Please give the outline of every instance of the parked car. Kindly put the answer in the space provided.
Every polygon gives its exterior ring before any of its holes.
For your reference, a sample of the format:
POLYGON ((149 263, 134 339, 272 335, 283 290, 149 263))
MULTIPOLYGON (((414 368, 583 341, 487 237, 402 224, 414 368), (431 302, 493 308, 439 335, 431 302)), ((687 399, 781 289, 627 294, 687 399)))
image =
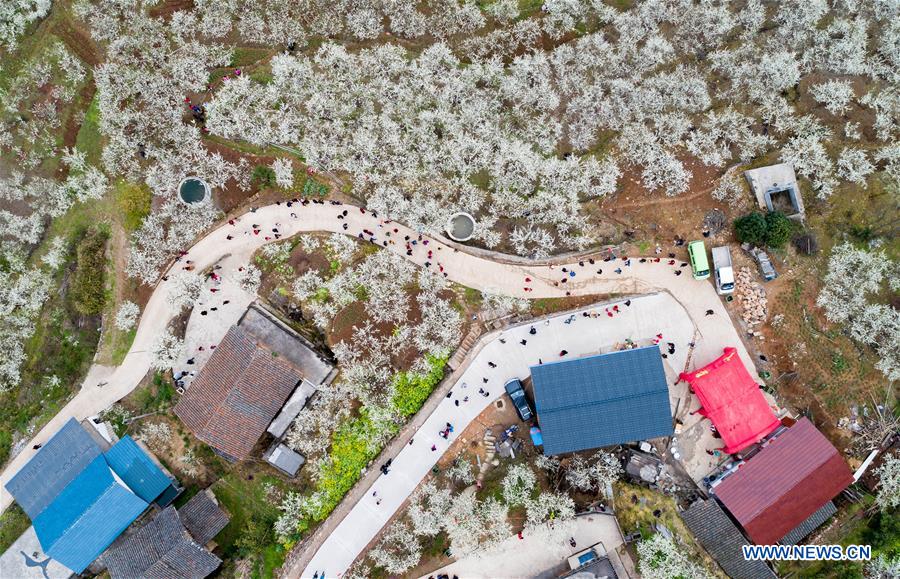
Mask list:
POLYGON ((717 293, 723 295, 733 293, 735 285, 735 280, 732 262, 730 252, 728 246, 712 247, 713 264, 715 271, 715 278, 717 293))
POLYGON ((753 248, 750 252, 757 262, 761 274, 765 281, 769 281, 774 280, 778 275, 773 265, 766 252, 758 248, 753 248))
POLYGON ((519 379, 513 379, 506 383, 505 388, 511 399, 522 421, 527 422, 533 418, 533 413, 527 400, 526 395, 521 383, 519 379))
POLYGON ((704 280, 708 278, 710 274, 710 269, 708 260, 705 249, 705 243, 701 240, 690 241, 688 248, 689 258, 693 273, 694 280, 704 280))

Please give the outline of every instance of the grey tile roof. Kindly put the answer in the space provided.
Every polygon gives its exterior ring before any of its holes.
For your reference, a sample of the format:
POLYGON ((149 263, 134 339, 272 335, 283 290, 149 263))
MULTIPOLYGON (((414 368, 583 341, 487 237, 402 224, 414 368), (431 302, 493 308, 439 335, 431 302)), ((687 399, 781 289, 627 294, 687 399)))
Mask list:
POLYGON ((743 558, 742 546, 750 544, 736 526, 714 499, 701 500, 695 502, 681 514, 682 519, 703 547, 718 563, 731 579, 776 579, 775 575, 763 561, 748 561, 743 558))
POLYGON ((120 538, 104 556, 107 567, 113 579, 133 579, 140 576, 183 538, 185 531, 174 508, 170 507, 162 511, 148 523, 131 534, 120 538))
POLYGON ((829 501, 799 525, 786 534, 778 543, 792 545, 800 542, 837 512, 836 508, 833 501, 829 501))
POLYGON ((152 520, 127 537, 120 538, 103 557, 112 579, 201 579, 214 571, 222 561, 190 538, 174 507, 168 507, 162 511, 152 520))
POLYGON ((221 531, 228 523, 230 518, 209 495, 208 491, 204 490, 199 492, 177 511, 184 526, 197 543, 204 546, 221 531))
POLYGON ((536 410, 543 437, 544 453, 550 455, 577 451, 670 435, 673 429, 667 381, 658 347, 652 346, 539 365, 531 367, 536 410))
POLYGON ((73 418, 64 425, 6 485, 7 489, 27 514, 33 520, 50 505, 59 494, 96 458, 101 455, 101 449, 79 423, 73 418))
POLYGON ((220 559, 199 545, 191 541, 181 541, 146 572, 145 579, 203 579, 217 569, 221 563, 220 559))

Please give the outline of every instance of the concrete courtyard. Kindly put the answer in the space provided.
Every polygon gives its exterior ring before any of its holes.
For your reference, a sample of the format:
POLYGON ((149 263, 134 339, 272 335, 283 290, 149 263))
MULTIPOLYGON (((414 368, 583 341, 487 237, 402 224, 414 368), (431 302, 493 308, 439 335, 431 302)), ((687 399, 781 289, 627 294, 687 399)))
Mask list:
MULTIPOLYGON (((675 343, 676 352, 663 360, 670 386, 671 409, 688 406, 687 385, 672 386, 679 372, 684 370, 689 357, 704 359, 718 354, 722 344, 697 335, 695 325, 683 307, 667 292, 589 306, 572 314, 565 314, 507 329, 488 336, 485 345, 465 370, 450 392, 393 462, 389 474, 379 477, 370 490, 377 493, 377 499, 369 491, 328 537, 302 572, 302 577, 312 577, 315 573, 324 571, 327 577, 336 577, 344 573, 403 504, 460 433, 495 400, 503 395, 506 380, 529 377, 531 365, 563 359, 571 359, 617 349, 629 339, 641 346, 652 344, 660 333, 661 354, 665 351, 667 342, 675 343), (438 434, 449 421, 456 431, 446 441, 438 434), (583 316, 582 312, 594 313, 597 317, 583 316), (691 354, 690 342, 696 343, 691 354), (561 350, 568 353, 561 358, 561 350), (481 388, 487 395, 479 394, 481 388)), ((713 448, 719 444, 711 436, 706 440, 697 441, 713 448)))

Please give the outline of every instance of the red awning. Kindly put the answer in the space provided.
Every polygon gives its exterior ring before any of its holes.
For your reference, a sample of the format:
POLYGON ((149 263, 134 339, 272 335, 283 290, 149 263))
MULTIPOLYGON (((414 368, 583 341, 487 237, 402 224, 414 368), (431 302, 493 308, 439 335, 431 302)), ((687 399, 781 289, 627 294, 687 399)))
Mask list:
POLYGON ((703 368, 692 373, 682 373, 679 379, 688 381, 700 400, 702 406, 699 412, 711 420, 725 443, 725 452, 733 454, 759 441, 778 427, 779 422, 759 388, 758 384, 748 373, 735 348, 726 347, 723 355, 703 368))

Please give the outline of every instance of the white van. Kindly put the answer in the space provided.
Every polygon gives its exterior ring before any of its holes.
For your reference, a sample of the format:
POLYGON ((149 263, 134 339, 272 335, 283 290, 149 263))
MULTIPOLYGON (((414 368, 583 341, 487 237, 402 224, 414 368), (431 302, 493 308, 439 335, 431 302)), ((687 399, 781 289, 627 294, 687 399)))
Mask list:
POLYGON ((712 247, 712 255, 715 274, 716 290, 719 295, 723 295, 733 293, 735 285, 735 280, 732 262, 728 246, 712 247))

